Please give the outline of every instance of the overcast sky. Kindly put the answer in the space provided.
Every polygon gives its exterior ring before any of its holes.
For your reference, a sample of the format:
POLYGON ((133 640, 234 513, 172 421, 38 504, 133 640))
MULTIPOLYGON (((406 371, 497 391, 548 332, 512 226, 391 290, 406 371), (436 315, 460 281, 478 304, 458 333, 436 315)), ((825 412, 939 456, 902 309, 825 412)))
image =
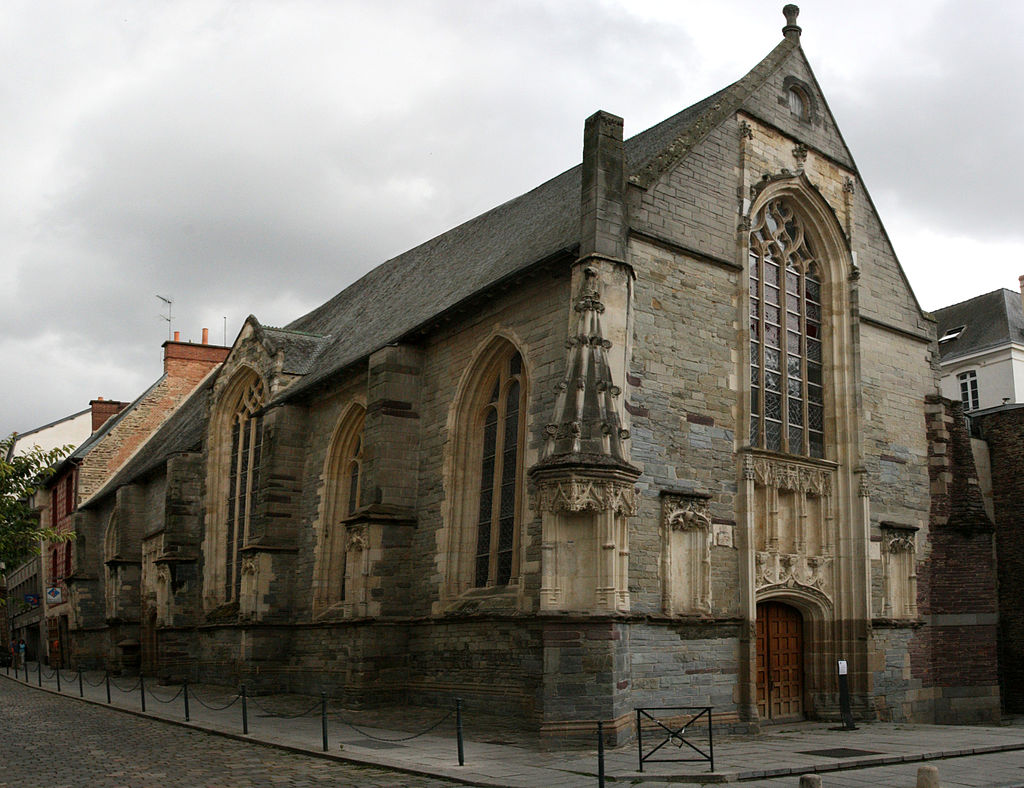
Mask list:
MULTIPOLYGON (((583 119, 600 108, 623 116, 629 137, 741 77, 781 40, 782 3, 765 0, 417 0, 408 2, 321 0, 150 2, 7 0, 0 7, 0 261, 0 435, 30 429, 86 407, 96 396, 131 401, 161 374, 161 343, 168 338, 167 310, 156 294, 173 299, 173 328, 192 341, 208 326, 213 342, 232 341, 248 313, 271 325, 282 325, 332 296, 375 265, 552 177, 580 161, 583 119)), ((1024 268, 1024 225, 1016 189, 1024 180, 1018 137, 1024 128, 1019 74, 1024 73, 1024 2, 842 2, 806 0, 801 5, 802 43, 922 305, 929 310, 1001 287, 1015 289, 1024 268)))

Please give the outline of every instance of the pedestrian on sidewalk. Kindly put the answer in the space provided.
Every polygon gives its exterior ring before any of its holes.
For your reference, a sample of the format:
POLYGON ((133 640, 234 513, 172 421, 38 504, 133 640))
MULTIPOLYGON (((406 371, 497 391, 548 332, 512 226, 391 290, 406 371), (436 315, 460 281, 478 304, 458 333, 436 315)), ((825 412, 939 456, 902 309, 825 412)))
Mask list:
POLYGON ((18 667, 22 668, 25 666, 26 650, 26 644, 24 638, 19 640, 18 647, 18 659, 19 663, 18 667))

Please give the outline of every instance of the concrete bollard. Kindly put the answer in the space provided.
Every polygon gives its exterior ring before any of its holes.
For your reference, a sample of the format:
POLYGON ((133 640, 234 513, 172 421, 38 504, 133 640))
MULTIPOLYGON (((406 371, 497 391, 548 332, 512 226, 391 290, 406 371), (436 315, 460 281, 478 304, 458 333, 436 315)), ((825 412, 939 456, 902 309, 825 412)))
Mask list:
POLYGON ((939 776, 937 766, 923 765, 918 768, 916 788, 940 788, 939 776))
POLYGON ((799 788, 821 788, 822 784, 822 779, 820 775, 812 774, 800 776, 799 788))

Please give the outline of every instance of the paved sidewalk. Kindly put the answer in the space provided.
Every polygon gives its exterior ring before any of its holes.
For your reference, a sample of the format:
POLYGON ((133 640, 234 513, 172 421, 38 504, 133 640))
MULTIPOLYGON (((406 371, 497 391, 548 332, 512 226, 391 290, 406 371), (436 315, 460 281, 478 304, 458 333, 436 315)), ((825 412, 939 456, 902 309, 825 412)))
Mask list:
MULTIPOLYGON (((189 685, 189 721, 185 722, 185 704, 181 686, 162 686, 151 680, 146 683, 146 716, 180 725, 305 753, 476 785, 509 788, 596 786, 599 765, 596 748, 588 750, 542 752, 527 738, 493 718, 465 713, 464 765, 459 767, 454 715, 450 709, 395 709, 370 712, 347 710, 327 700, 327 751, 323 749, 324 732, 321 699, 305 696, 277 695, 246 698, 248 734, 243 732, 242 699, 235 690, 207 685, 189 685)), ((969 755, 1024 750, 1024 726, 938 726, 878 723, 863 724, 855 731, 842 731, 821 722, 778 727, 756 736, 716 735, 714 745, 715 772, 705 763, 646 763, 639 772, 637 744, 605 749, 605 773, 608 784, 653 786, 674 783, 710 783, 758 781, 789 776, 796 787, 799 774, 843 771, 890 764, 911 763, 969 755)), ((85 671, 80 684, 76 673, 63 671, 60 694, 77 701, 107 706, 106 685, 103 672, 85 671)), ((111 708, 141 715, 141 688, 137 677, 111 678, 111 708)), ((57 673, 42 668, 42 691, 57 692, 57 673)), ((27 685, 39 688, 40 672, 37 664, 30 662, 27 685)), ((693 751, 669 744, 658 753, 676 757, 693 751)), ((0 678, 26 683, 23 671, 16 680, 12 671, 0 671, 0 678)), ((705 746, 697 734, 693 742, 705 746)))

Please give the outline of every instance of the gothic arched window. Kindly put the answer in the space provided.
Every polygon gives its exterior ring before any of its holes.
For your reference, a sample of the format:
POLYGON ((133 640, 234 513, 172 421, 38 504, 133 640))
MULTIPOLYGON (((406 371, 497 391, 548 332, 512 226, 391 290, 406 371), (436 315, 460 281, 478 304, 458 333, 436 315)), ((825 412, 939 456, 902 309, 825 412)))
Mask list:
POLYGON ((474 585, 478 587, 507 585, 513 574, 515 562, 516 526, 522 459, 521 418, 523 393, 520 378, 522 371, 522 358, 517 351, 504 358, 484 381, 484 389, 491 391, 478 415, 477 435, 480 447, 479 499, 476 540, 474 585))
POLYGON ((361 491, 365 410, 362 405, 353 404, 345 412, 337 426, 328 452, 324 473, 324 495, 316 560, 314 599, 315 613, 322 613, 342 602, 349 602, 346 591, 346 578, 352 571, 347 557, 350 547, 348 518, 355 514, 361 504, 361 491))
POLYGON ((240 551, 249 532, 258 489, 263 435, 263 417, 260 411, 265 399, 262 381, 254 375, 242 389, 230 421, 230 449, 228 475, 227 498, 225 589, 225 598, 229 601, 238 598, 241 581, 240 551))
POLYGON ((754 216, 750 237, 749 261, 750 347, 750 441, 752 446, 769 450, 819 458, 824 457, 824 413, 822 323, 822 275, 803 223, 788 200, 781 198, 768 203, 754 216))

